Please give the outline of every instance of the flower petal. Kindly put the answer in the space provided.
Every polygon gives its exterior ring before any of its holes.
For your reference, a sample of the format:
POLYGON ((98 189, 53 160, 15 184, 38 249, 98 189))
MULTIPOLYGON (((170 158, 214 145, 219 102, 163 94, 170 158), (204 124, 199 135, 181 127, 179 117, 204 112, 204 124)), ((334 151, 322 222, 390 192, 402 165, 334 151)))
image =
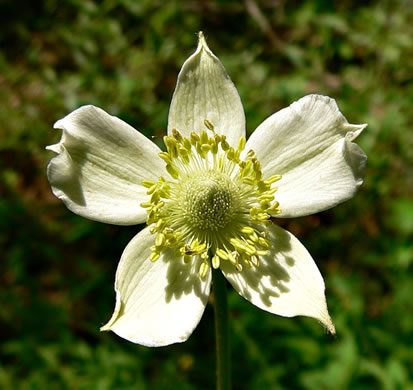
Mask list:
POLYGON ((317 95, 308 95, 270 117, 259 126, 249 139, 246 147, 246 151, 253 149, 262 165, 264 177, 268 177, 275 174, 284 176, 279 182, 276 197, 282 211, 279 217, 294 217, 307 215, 328 209, 352 197, 363 181, 364 171, 367 157, 357 145, 352 142, 367 125, 355 125, 349 124, 338 108, 335 100, 325 96, 317 95))
POLYGON ((59 154, 51 160, 47 170, 48 178, 54 194, 64 202, 69 209, 75 213, 90 219, 102 222, 124 225, 141 223, 145 221, 147 214, 146 210, 140 207, 140 203, 147 201, 146 188, 141 184, 143 179, 157 181, 160 175, 165 174, 164 163, 157 155, 161 150, 144 136, 123 121, 94 106, 85 106, 76 110, 57 122, 54 127, 63 130, 62 137, 58 144, 46 148, 59 154))
POLYGON ((289 317, 300 315, 311 317, 319 321, 334 335, 335 329, 328 312, 324 292, 325 288, 323 279, 311 256, 302 244, 289 232, 273 224, 268 227, 269 239, 272 243, 269 255, 260 257, 260 266, 251 268, 244 266, 241 272, 236 271, 232 265, 227 262, 221 263, 222 271, 237 292, 259 308, 278 315, 289 317))
POLYGON ((123 253, 117 270, 115 286, 116 296, 116 306, 111 320, 100 330, 111 330, 120 336, 132 342, 147 346, 163 346, 187 340, 200 320, 205 308, 209 295, 211 283, 211 272, 204 280, 199 277, 196 267, 200 265, 183 263, 182 258, 176 258, 172 249, 162 253, 161 257, 153 263, 149 260, 150 248, 154 244, 155 236, 149 233, 149 228, 145 228, 131 240, 123 253))
POLYGON ((175 91, 171 103, 168 122, 168 135, 174 127, 187 137, 193 132, 200 132, 207 129, 204 123, 205 118, 214 125, 216 133, 225 134, 230 145, 236 148, 240 137, 245 135, 245 115, 239 95, 235 87, 218 58, 212 52, 207 45, 202 32, 200 32, 198 47, 194 54, 186 60, 179 74, 175 91))

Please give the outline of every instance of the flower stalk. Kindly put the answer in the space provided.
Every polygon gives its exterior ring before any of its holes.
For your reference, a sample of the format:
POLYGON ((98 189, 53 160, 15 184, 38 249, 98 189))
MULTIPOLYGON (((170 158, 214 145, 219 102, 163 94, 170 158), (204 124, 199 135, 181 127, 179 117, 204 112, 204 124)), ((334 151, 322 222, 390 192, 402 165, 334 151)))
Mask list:
POLYGON ((213 281, 213 303, 215 318, 216 350, 216 360, 217 390, 230 390, 231 386, 230 348, 228 312, 226 280, 220 271, 215 268, 212 273, 213 281))

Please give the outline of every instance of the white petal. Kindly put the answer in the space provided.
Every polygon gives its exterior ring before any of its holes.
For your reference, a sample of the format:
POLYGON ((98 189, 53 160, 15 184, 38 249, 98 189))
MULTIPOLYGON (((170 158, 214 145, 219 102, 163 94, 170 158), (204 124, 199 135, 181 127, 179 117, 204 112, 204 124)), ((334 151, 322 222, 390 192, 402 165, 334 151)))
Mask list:
POLYGON ((253 149, 262 165, 264 177, 279 174, 284 177, 277 183, 279 189, 275 195, 282 211, 281 217, 294 217, 312 214, 332 207, 352 197, 363 181, 364 170, 367 158, 363 151, 352 142, 367 125, 355 125, 349 124, 338 108, 335 100, 325 96, 317 95, 308 95, 270 117, 261 124, 251 136, 246 146, 246 151, 253 149))
POLYGON ((211 281, 211 272, 203 281, 198 274, 199 264, 184 264, 182 258, 175 258, 173 250, 169 250, 153 263, 149 260, 150 248, 154 243, 155 236, 150 234, 149 227, 145 229, 135 236, 125 249, 117 269, 115 286, 116 296, 116 306, 111 320, 100 330, 111 330, 120 336, 132 342, 147 346, 163 346, 187 340, 199 322, 205 308, 209 296, 211 281))
POLYGON ((199 32, 199 41, 197 49, 193 55, 186 60, 179 74, 175 91, 171 103, 168 122, 168 134, 175 128, 187 137, 194 131, 198 133, 207 129, 204 123, 205 118, 214 125, 216 133, 225 134, 230 145, 236 148, 240 137, 245 135, 245 116, 239 94, 220 61, 212 52, 206 44, 203 34, 199 32))
POLYGON ((147 215, 146 210, 140 207, 140 203, 147 201, 146 188, 142 186, 142 180, 150 180, 157 181, 160 175, 165 174, 164 162, 156 155, 161 151, 155 144, 123 121, 94 106, 85 106, 76 110, 57 122, 54 127, 63 130, 60 142, 47 148, 59 154, 50 161, 47 171, 48 177, 54 194, 63 201, 70 210, 87 218, 103 222, 124 225, 141 223, 145 221, 147 215))
POLYGON ((300 315, 311 317, 317 319, 327 328, 330 333, 335 333, 335 329, 328 312, 324 292, 325 288, 323 279, 311 256, 302 244, 292 234, 273 224, 268 227, 269 239, 272 243, 269 256, 260 257, 260 266, 251 268, 244 266, 241 272, 236 271, 232 265, 227 262, 222 262, 221 267, 225 276, 239 294, 261 309, 279 315, 289 317, 300 315))

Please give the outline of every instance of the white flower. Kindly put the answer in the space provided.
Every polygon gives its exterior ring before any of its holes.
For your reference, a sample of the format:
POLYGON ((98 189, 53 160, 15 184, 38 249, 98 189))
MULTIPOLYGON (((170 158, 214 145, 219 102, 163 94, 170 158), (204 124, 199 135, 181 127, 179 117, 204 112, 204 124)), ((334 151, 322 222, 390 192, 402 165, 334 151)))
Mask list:
POLYGON ((299 217, 328 209, 352 197, 361 184, 366 157, 362 150, 352 142, 367 125, 350 125, 340 112, 334 100, 321 95, 308 95, 265 120, 246 142, 244 113, 239 95, 221 63, 211 51, 200 32, 198 49, 183 65, 171 103, 165 152, 123 121, 93 106, 81 107, 57 122, 54 127, 63 130, 61 142, 48 148, 57 153, 48 166, 48 177, 54 193, 73 212, 92 220, 121 225, 139 224, 147 221, 148 225, 132 239, 122 255, 116 275, 116 306, 112 318, 101 330, 111 330, 127 340, 147 346, 159 346, 185 341, 199 322, 207 302, 211 284, 211 267, 220 269, 238 293, 258 307, 275 314, 290 317, 302 314, 319 320, 333 334, 335 330, 327 310, 322 276, 307 250, 293 235, 271 222, 270 217, 299 217))

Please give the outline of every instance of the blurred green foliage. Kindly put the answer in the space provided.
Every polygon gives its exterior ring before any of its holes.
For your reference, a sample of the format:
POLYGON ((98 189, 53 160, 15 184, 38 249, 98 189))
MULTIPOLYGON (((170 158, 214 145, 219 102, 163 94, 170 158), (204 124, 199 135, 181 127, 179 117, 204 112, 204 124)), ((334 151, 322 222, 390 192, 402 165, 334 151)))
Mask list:
POLYGON ((45 176, 45 167, 52 154, 43 148, 59 140, 59 132, 51 129, 54 122, 82 104, 94 104, 121 118, 158 142, 165 133, 168 108, 180 66, 196 47, 196 31, 203 30, 213 51, 220 57, 238 89, 244 104, 250 133, 266 116, 311 92, 333 96, 351 123, 370 123, 358 141, 369 157, 365 184, 354 199, 320 215, 279 222, 299 237, 315 258, 325 278, 330 311, 337 328, 337 338, 330 338, 314 320, 303 318, 285 319, 261 311, 230 291, 234 389, 295 389, 318 390, 413 389, 413 134, 413 8, 411 0, 352 1, 218 0, 189 1, 133 0, 47 0, 41 1, 0 1, 0 251, 2 271, 0 275, 0 389, 212 389, 215 383, 213 318, 210 306, 189 342, 155 350, 133 345, 109 333, 99 333, 99 326, 109 320, 114 304, 113 280, 117 262, 126 244, 141 227, 117 227, 92 222, 73 215, 52 195, 45 176))

